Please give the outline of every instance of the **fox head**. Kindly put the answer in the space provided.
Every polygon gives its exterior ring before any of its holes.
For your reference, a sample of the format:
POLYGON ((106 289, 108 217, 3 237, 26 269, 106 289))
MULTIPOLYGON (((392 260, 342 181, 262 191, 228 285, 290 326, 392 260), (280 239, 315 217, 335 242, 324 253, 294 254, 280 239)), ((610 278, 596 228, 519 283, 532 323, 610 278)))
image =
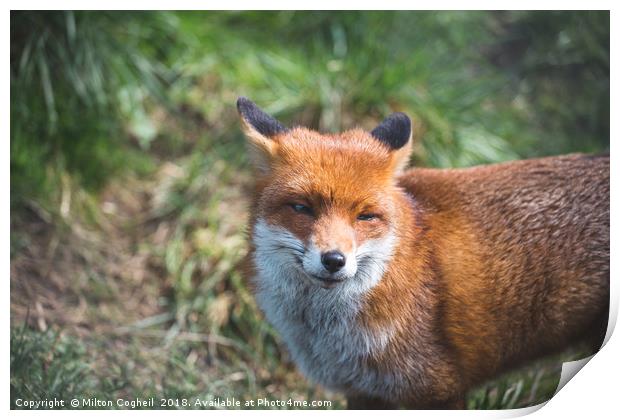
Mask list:
POLYGON ((257 190, 255 200, 252 239, 255 250, 255 263, 258 270, 283 281, 304 282, 326 289, 345 287, 367 290, 380 280, 393 253, 397 240, 395 225, 398 218, 398 207, 395 197, 400 196, 395 178, 408 162, 411 148, 411 123, 408 117, 401 113, 392 114, 370 132, 356 129, 337 134, 323 134, 300 127, 289 129, 267 114, 246 98, 238 98, 237 107, 242 119, 256 173, 257 190))

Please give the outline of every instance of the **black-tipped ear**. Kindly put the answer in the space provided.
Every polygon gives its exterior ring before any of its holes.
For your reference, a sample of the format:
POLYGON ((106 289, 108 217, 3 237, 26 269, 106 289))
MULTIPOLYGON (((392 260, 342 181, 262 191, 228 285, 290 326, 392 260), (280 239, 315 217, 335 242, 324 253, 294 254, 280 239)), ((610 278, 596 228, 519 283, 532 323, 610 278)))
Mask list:
POLYGON ((246 123, 253 127, 257 132, 266 137, 270 137, 276 134, 287 131, 288 129, 275 119, 260 109, 255 103, 244 97, 239 97, 237 101, 237 108, 239 113, 246 123))
POLYGON ((392 149, 400 149, 408 142, 411 136, 411 122, 408 116, 403 113, 398 112, 390 115, 378 125, 375 129, 371 131, 371 135, 387 145, 392 149))

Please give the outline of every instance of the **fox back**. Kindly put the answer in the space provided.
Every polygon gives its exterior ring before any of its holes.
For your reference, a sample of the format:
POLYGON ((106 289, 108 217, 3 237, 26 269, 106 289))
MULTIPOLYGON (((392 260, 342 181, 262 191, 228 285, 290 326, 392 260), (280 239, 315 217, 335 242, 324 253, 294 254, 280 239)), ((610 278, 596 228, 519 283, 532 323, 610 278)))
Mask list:
POLYGON ((299 369, 311 380, 332 390, 343 392, 355 408, 402 405, 413 408, 460 407, 467 389, 523 361, 559 350, 583 338, 599 346, 605 333, 609 298, 609 158, 577 155, 521 161, 456 170, 404 169, 410 154, 411 122, 403 113, 392 114, 370 133, 359 129, 329 136, 303 128, 288 129, 242 97, 238 103, 256 172, 256 188, 252 206, 250 268, 257 301, 269 322, 279 331, 299 369))

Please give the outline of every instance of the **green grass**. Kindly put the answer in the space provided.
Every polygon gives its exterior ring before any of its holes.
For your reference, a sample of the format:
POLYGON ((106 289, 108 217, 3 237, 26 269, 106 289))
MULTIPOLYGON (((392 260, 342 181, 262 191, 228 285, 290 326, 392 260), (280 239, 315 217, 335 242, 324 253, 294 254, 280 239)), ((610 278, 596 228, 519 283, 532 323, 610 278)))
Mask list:
MULTIPOLYGON (((415 128, 413 164, 443 167, 462 166, 556 153, 605 151, 609 146, 609 12, 306 12, 234 12, 126 13, 12 12, 11 21, 11 405, 18 398, 149 398, 251 398, 331 400, 335 409, 344 408, 344 400, 308 383, 295 369, 276 332, 264 321, 246 284, 241 262, 246 254, 247 209, 252 180, 234 104, 238 95, 246 95, 285 122, 333 132, 358 125, 370 129, 390 111, 405 111, 413 117, 415 128)), ((468 408, 509 408, 535 404, 551 397, 559 378, 559 358, 550 358, 512 372, 469 393, 468 408)))
POLYGON ((39 401, 53 399, 63 400, 67 405, 69 400, 77 396, 100 397, 112 393, 123 384, 118 382, 119 378, 112 376, 96 376, 88 360, 84 346, 74 338, 49 330, 40 334, 25 328, 11 330, 11 381, 10 385, 11 409, 21 408, 16 405, 18 400, 27 401, 39 401))
MULTIPOLYGON (((114 335, 88 339, 84 342, 74 337, 50 331, 42 333, 23 328, 13 330, 11 349, 11 404, 14 409, 16 399, 28 400, 59 399, 68 402, 74 398, 108 400, 113 401, 115 408, 119 408, 116 401, 155 398, 155 408, 196 408, 196 400, 207 401, 234 399, 243 402, 260 399, 301 401, 322 400, 331 401, 331 409, 345 408, 342 397, 318 392, 303 380, 289 381, 284 389, 270 385, 263 386, 264 368, 259 370, 238 361, 228 366, 221 365, 216 370, 196 354, 205 353, 202 341, 206 336, 188 336, 162 344, 154 334, 150 339, 137 333, 125 343, 120 354, 117 346, 110 347, 110 341, 114 342, 114 335), (180 406, 165 407, 160 399, 164 398, 180 406), (105 369, 101 369, 101 358, 105 359, 105 369), (87 353, 85 347, 90 347, 94 354, 87 353)), ((467 409, 508 409, 540 404, 552 397, 557 387, 562 366, 557 358, 547 358, 524 368, 508 373, 473 390, 468 394, 467 409)), ((286 376, 285 370, 274 362, 270 374, 274 378, 286 376)), ((569 360, 584 355, 574 350, 563 355, 563 360, 569 360)))

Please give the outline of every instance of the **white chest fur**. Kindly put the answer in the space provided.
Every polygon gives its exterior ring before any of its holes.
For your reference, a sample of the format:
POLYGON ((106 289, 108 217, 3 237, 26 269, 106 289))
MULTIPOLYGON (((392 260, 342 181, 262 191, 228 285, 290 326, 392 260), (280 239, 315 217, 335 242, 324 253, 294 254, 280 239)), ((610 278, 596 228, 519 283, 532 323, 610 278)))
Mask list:
POLYGON ((358 253, 360 270, 355 278, 346 281, 331 289, 324 289, 309 281, 300 269, 297 261, 304 248, 303 244, 286 230, 271 226, 260 220, 254 228, 254 242, 255 248, 254 261, 258 276, 254 280, 257 287, 257 302, 271 324, 279 331, 295 362, 303 373, 312 380, 332 390, 354 389, 371 394, 390 392, 396 381, 395 377, 374 371, 364 363, 365 358, 384 350, 394 333, 394 328, 385 328, 380 331, 368 331, 356 321, 365 294, 380 281, 392 252, 393 238, 386 238, 384 243, 368 244, 374 247, 372 251, 372 262, 364 263, 364 256, 369 254, 361 247, 358 253))

